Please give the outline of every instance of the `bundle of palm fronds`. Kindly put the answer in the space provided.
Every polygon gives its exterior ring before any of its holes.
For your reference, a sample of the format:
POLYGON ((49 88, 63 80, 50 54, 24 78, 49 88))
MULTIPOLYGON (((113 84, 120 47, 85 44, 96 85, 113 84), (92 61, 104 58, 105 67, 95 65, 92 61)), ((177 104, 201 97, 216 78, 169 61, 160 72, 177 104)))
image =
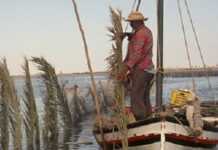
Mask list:
POLYGON ((23 69, 25 73, 25 77, 24 96, 24 103, 26 107, 25 106, 24 115, 24 123, 26 131, 27 142, 27 146, 28 150, 32 150, 36 149, 39 150, 40 148, 40 137, 39 124, 38 115, 36 107, 35 99, 31 79, 29 68, 29 64, 27 58, 24 58, 25 62, 24 61, 23 69))
POLYGON ((43 137, 44 147, 48 148, 46 149, 55 148, 53 144, 51 143, 58 143, 58 124, 57 101, 57 94, 56 88, 54 84, 54 79, 55 71, 53 67, 43 58, 41 58, 33 57, 32 60, 35 64, 36 63, 39 70, 42 71, 41 77, 42 77, 44 85, 45 85, 45 89, 44 108, 44 112, 45 112, 43 120, 44 120, 43 137))
POLYGON ((40 74, 43 79, 46 89, 45 107, 45 119, 44 117, 46 131, 45 133, 46 137, 50 131, 55 137, 58 134, 53 132, 57 132, 57 127, 58 129, 57 123, 58 123, 57 119, 58 115, 61 117, 65 127, 67 126, 69 127, 72 123, 72 119, 67 99, 64 92, 64 86, 60 86, 57 75, 56 75, 54 67, 50 64, 42 57, 40 58, 36 57, 32 57, 32 61, 38 64, 38 69, 44 73, 40 74))
POLYGON ((124 111, 125 111, 124 100, 124 88, 121 82, 117 81, 116 78, 123 68, 122 67, 122 52, 123 36, 122 18, 122 14, 120 10, 115 10, 111 8, 110 7, 111 19, 112 27, 108 27, 109 32, 111 33, 110 35, 112 39, 114 42, 112 45, 112 52, 111 56, 108 57, 107 60, 109 64, 109 72, 111 76, 115 83, 114 96, 116 107, 116 114, 118 122, 118 124, 117 124, 121 134, 122 134, 122 145, 123 149, 128 149, 128 145, 127 128, 127 118, 124 111))
POLYGON ((19 101, 17 97, 14 83, 12 77, 11 77, 7 67, 6 59, 3 59, 2 63, 1 61, 0 64, 0 75, 1 89, 1 93, 2 101, 4 105, 4 114, 6 118, 5 119, 3 128, 6 130, 3 132, 6 139, 4 139, 6 148, 5 146, 6 150, 7 148, 9 137, 8 130, 6 125, 8 125, 8 121, 9 119, 11 132, 13 139, 13 143, 14 149, 19 150, 23 149, 22 148, 22 144, 21 143, 22 139, 21 124, 20 105, 19 101))
POLYGON ((110 7, 111 19, 112 27, 108 27, 108 30, 110 33, 111 40, 115 42, 112 45, 112 54, 108 57, 105 59, 108 61, 109 65, 109 72, 112 78, 115 78, 117 74, 118 74, 121 69, 122 65, 122 48, 123 40, 122 36, 123 34, 122 19, 122 15, 120 10, 118 10, 116 11, 111 8, 110 7))

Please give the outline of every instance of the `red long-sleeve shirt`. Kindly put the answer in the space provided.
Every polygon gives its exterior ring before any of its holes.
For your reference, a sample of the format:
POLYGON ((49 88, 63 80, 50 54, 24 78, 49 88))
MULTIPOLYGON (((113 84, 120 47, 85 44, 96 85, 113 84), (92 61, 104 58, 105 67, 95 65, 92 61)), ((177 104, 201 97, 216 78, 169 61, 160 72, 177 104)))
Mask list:
POLYGON ((146 70, 152 70, 154 66, 152 61, 152 57, 153 39, 152 34, 150 30, 146 26, 142 25, 142 26, 138 28, 132 36, 130 40, 128 45, 128 49, 126 57, 124 60, 124 63, 131 69, 135 68, 133 67, 138 67, 139 69, 146 70))

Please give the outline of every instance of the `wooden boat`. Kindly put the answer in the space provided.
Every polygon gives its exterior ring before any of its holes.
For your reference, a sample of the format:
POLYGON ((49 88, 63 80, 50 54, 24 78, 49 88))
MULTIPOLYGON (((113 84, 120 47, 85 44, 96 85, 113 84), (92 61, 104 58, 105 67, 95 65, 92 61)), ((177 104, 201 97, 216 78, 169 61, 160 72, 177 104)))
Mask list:
MULTIPOLYGON (((204 124, 203 130, 203 134, 199 137, 191 136, 189 134, 189 126, 187 120, 176 119, 178 118, 168 116, 162 117, 154 117, 128 124, 128 139, 129 149, 136 150, 156 150, 163 149, 167 150, 171 148, 181 150, 191 150, 195 149, 202 150, 216 149, 216 144, 218 144, 218 127, 210 126, 208 124, 204 124)), ((121 135, 116 127, 112 129, 104 129, 104 139, 108 149, 120 149, 121 145, 121 135)), ((103 143, 99 130, 95 130, 94 133, 96 140, 101 146, 103 143)), ((215 122, 218 118, 212 118, 211 122, 215 122)))
MULTIPOLYGON (((202 134, 200 136, 196 136, 190 135, 191 129, 188 122, 184 116, 180 116, 176 113, 173 115, 167 115, 167 113, 163 111, 158 113, 146 119, 134 122, 127 125, 128 133, 128 149, 131 150, 186 150, 215 150, 218 143, 218 128, 217 123, 218 117, 209 117, 202 118, 204 122, 202 134)), ((103 142, 106 145, 107 149, 122 149, 122 137, 117 127, 109 128, 103 128, 104 142, 102 139, 99 128, 94 129, 93 133, 94 133, 96 140, 100 146, 103 146, 103 142)), ((163 0, 158 0, 158 47, 158 51, 157 64, 157 68, 160 68, 161 71, 163 67, 163 0)), ((156 77, 157 75, 156 82, 157 86, 156 93, 156 103, 158 107, 162 106, 162 91, 163 75, 161 72, 157 72, 156 77)))

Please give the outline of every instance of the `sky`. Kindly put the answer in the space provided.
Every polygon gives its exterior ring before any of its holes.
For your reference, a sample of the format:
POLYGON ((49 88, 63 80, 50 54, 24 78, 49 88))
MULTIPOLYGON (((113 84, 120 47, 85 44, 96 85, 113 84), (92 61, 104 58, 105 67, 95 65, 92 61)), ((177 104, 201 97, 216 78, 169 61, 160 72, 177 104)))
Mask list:
MULTIPOLYGON (((31 58, 31 56, 39 57, 43 56, 54 66, 57 72, 68 73, 88 71, 83 45, 73 9, 71 0, 0 0, 1 3, 0 8, 0 58, 6 57, 9 69, 12 75, 18 75, 23 74, 22 66, 24 61, 24 56, 31 58)), ((124 17, 127 17, 131 10, 134 0, 77 0, 78 7, 88 44, 92 65, 94 71, 105 71, 107 68, 107 63, 104 59, 110 55, 111 43, 106 27, 110 25, 110 21, 109 6, 120 9, 124 17)), ((218 30, 218 0, 188 0, 190 6, 193 19, 199 38, 206 64, 210 65, 214 65, 218 64, 218 44, 217 40, 218 30)), ((164 25, 164 67, 187 67, 188 63, 178 12, 176 0, 165 0, 164 25)), ((156 0, 142 0, 140 11, 150 19, 145 24, 152 30, 154 38, 154 62, 156 62, 156 36, 157 32, 156 25, 156 0)), ((197 65, 201 66, 200 58, 192 32, 188 18, 183 5, 185 24, 187 32, 193 66, 197 65)), ((37 73, 36 66, 31 63, 31 74, 37 73)), ((124 54, 126 53, 126 42, 124 42, 124 54)), ((123 22, 124 28, 127 23, 123 22)))

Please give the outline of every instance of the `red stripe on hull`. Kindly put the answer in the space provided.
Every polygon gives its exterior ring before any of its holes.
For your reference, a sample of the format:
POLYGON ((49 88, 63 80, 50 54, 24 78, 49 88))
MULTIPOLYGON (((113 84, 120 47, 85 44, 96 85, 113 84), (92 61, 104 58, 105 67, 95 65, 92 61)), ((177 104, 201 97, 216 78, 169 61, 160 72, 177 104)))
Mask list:
MULTIPOLYGON (((211 146, 218 144, 218 140, 214 140, 206 138, 200 137, 187 136, 173 133, 169 134, 168 132, 166 135, 165 133, 166 139, 166 141, 173 142, 183 143, 187 143, 187 145, 192 145, 211 146)), ((147 135, 143 135, 139 136, 129 137, 128 140, 129 145, 135 145, 135 143, 141 143, 146 144, 147 141, 149 145, 149 141, 157 142, 160 141, 160 134, 149 134, 147 135)), ((108 145, 113 145, 113 144, 117 145, 121 145, 121 143, 122 143, 120 139, 116 140, 109 140, 104 142, 108 145)))
POLYGON ((172 139, 180 141, 189 142, 197 143, 201 144, 212 145, 218 144, 218 140, 214 140, 206 138, 200 137, 186 136, 178 134, 172 133, 170 134, 165 134, 166 138, 172 139))
MULTIPOLYGON (((157 139, 159 138, 160 140, 160 134, 149 134, 147 135, 143 135, 139 136, 129 137, 128 140, 129 144, 132 143, 142 141, 148 140, 157 139)), ((121 144, 121 140, 109 140, 111 141, 106 141, 106 144, 121 144)))

